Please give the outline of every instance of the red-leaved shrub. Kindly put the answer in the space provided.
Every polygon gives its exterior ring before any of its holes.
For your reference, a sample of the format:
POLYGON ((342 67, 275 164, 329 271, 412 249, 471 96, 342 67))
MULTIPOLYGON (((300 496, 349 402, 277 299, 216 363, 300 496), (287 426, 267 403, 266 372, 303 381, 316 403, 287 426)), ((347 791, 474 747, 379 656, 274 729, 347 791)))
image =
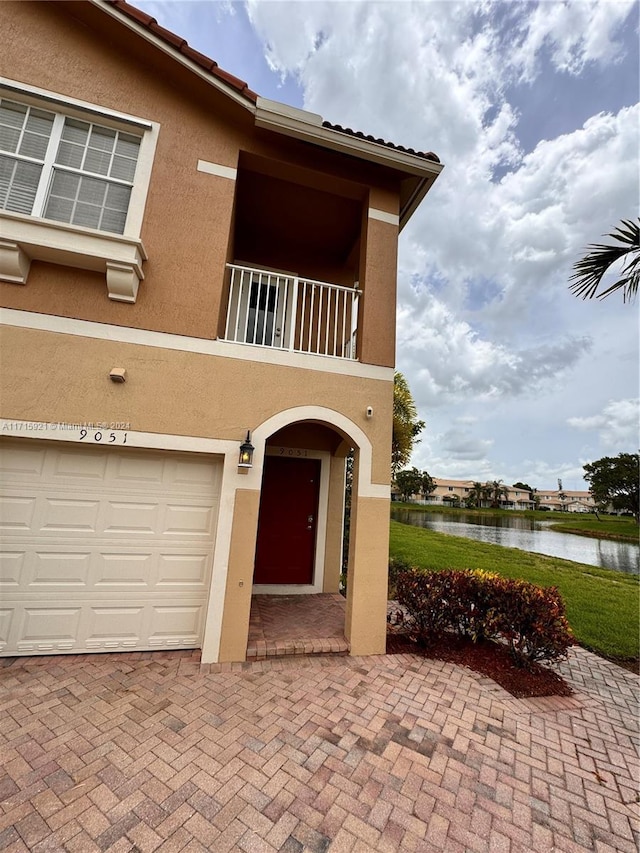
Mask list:
POLYGON ((506 579, 496 574, 475 570, 422 571, 416 568, 398 572, 396 582, 397 599, 407 614, 405 622, 409 631, 420 646, 428 646, 430 638, 440 637, 448 631, 453 631, 476 642, 483 639, 502 639, 507 643, 516 663, 526 665, 539 661, 555 661, 566 656, 568 649, 574 642, 566 616, 564 601, 555 587, 542 588, 525 581, 506 579))
POLYGON ((496 595, 497 629, 500 635, 508 644, 516 662, 532 663, 538 661, 555 661, 565 657, 570 646, 575 643, 567 620, 565 603, 556 587, 543 588, 525 581, 502 578, 496 586, 496 595))

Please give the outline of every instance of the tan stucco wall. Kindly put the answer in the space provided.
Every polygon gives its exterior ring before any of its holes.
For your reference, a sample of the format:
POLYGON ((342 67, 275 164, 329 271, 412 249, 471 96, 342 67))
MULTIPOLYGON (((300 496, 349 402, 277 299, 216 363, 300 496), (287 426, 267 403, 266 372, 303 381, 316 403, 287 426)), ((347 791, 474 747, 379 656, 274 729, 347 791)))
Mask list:
POLYGON ((245 661, 247 645, 257 529, 260 495, 259 491, 238 489, 236 493, 233 523, 232 527, 220 646, 218 662, 245 661))
POLYGON ((389 484, 393 381, 368 379, 187 352, 101 340, 44 331, 5 326, 0 329, 0 415, 6 418, 46 422, 125 422, 137 431, 238 440, 274 414, 300 405, 324 406, 344 414, 366 433, 373 446, 372 482, 389 484), (123 367, 128 371, 126 384, 113 384, 107 376, 113 367, 123 367), (366 407, 374 408, 374 418, 366 418, 366 407))
MULTIPOLYGON (((400 176, 396 172, 254 127, 252 115, 92 5, 85 3, 0 3, 3 45, 0 55, 1 75, 107 108, 159 122, 160 131, 141 235, 149 256, 135 305, 109 301, 103 275, 34 261, 26 286, 0 283, 0 303, 8 307, 213 339, 219 331, 219 309, 225 302, 224 264, 231 254, 234 181, 196 171, 198 159, 236 168, 241 149, 275 164, 272 173, 317 184, 325 190, 374 204, 387 212, 396 213, 400 176)), ((393 366, 395 245, 381 229, 394 228, 378 222, 370 231, 367 242, 365 325, 369 325, 361 360, 393 366)), ((317 261, 308 268, 323 279, 353 284, 353 258, 343 269, 322 269, 317 261)), ((308 210, 308 228, 314 228, 314 210, 308 210)))
POLYGON ((361 361, 386 366, 395 366, 395 323, 389 324, 389 317, 395 318, 396 306, 396 278, 398 226, 368 217, 363 227, 360 274, 364 293, 360 309, 358 343, 359 357, 361 361))
POLYGON ((386 618, 389 539, 389 503, 386 499, 358 497, 352 501, 345 632, 350 644, 350 654, 355 655, 384 654, 386 650, 386 618))

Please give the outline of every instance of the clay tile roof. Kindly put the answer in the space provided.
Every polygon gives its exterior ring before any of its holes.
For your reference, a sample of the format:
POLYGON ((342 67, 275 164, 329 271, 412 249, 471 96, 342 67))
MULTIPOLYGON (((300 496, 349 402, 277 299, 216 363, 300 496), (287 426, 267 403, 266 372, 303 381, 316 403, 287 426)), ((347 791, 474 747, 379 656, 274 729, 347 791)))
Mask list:
MULTIPOLYGON (((158 24, 155 18, 123 0, 106 0, 125 15, 147 29, 156 36, 177 50, 183 55, 206 71, 234 89, 240 94, 255 104, 259 96, 249 88, 247 83, 219 67, 215 61, 192 48, 185 39, 158 24)), ((432 152, 421 152, 357 131, 324 121, 322 127, 381 145, 431 161, 440 163, 440 159, 432 152)))
POLYGON ((122 13, 180 52, 187 58, 214 76, 233 88, 244 97, 255 103, 258 95, 248 87, 247 83, 220 68, 214 60, 191 48, 186 40, 169 30, 159 25, 155 18, 131 5, 124 0, 108 0, 108 2, 122 13))
POLYGON ((360 131, 355 131, 350 128, 344 128, 339 125, 333 124, 327 121, 323 121, 323 127, 358 138, 385 146, 415 156, 435 162, 440 163, 440 160, 436 154, 432 152, 423 152, 392 143, 381 138, 376 138, 371 135, 366 135, 360 131))

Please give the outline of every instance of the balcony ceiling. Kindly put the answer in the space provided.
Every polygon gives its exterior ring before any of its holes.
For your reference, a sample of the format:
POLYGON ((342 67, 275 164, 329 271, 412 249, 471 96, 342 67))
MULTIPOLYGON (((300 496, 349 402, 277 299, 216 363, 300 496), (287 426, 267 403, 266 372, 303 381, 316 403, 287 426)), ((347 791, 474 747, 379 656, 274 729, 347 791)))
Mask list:
POLYGON ((236 257, 248 257, 260 251, 261 247, 272 247, 277 244, 284 250, 290 247, 294 255, 304 252, 313 257, 322 257, 335 263, 345 263, 360 235, 362 214, 362 202, 243 169, 238 176, 236 200, 236 257))

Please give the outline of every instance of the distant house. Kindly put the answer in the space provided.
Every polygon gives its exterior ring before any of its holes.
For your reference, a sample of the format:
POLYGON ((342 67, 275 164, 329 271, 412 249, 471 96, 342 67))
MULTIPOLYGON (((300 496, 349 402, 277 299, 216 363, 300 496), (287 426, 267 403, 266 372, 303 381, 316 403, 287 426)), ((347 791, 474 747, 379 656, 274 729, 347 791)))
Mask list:
MULTIPOLYGON (((566 490, 562 492, 555 490, 529 492, 520 488, 504 485, 508 493, 500 499, 500 509, 534 509, 536 505, 535 497, 539 499, 539 506, 550 510, 574 512, 592 512, 595 508, 595 502, 589 491, 576 491, 566 490)), ((425 499, 417 495, 412 498, 417 502, 429 504, 456 505, 463 505, 472 491, 475 481, 433 478, 436 486, 432 493, 425 499)), ((485 509, 491 505, 491 499, 483 499, 479 504, 485 509)), ((400 496, 396 489, 395 496, 400 496)), ((482 485, 489 486, 489 482, 482 485)))
POLYGON ((593 512, 596 507, 595 500, 589 491, 573 490, 552 490, 542 491, 538 490, 538 495, 540 502, 540 506, 548 509, 557 511, 580 512, 593 512))
POLYGON ((346 457, 355 450, 345 634, 354 655, 384 653, 386 637, 388 526, 398 236, 443 168, 438 158, 326 122, 318 115, 266 100, 124 0, 0 4, 3 39, 0 86, 0 272, 2 371, 0 376, 3 555, 0 654, 7 655, 201 648, 203 662, 245 660, 252 592, 306 595, 338 592, 341 567, 346 457))

